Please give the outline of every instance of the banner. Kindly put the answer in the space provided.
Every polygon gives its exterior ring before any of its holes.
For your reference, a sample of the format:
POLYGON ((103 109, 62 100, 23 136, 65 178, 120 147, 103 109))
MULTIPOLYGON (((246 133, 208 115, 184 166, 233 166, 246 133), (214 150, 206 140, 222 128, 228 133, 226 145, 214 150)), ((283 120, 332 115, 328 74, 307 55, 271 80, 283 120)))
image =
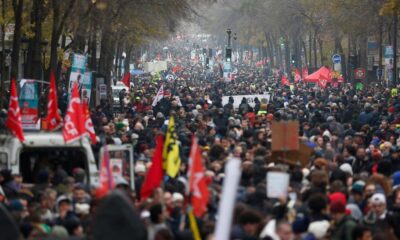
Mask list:
POLYGON ((28 129, 32 130, 36 129, 40 129, 38 122, 38 85, 36 81, 31 79, 22 79, 20 82, 19 100, 19 104, 21 111, 21 115, 22 125, 23 129, 28 129))
POLYGON ((239 108, 239 106, 241 102, 244 97, 247 99, 247 103, 252 107, 256 106, 255 105, 255 101, 254 103, 255 98, 259 98, 258 99, 261 103, 262 99, 266 99, 268 103, 270 99, 270 94, 266 93, 268 94, 256 95, 241 95, 227 96, 223 96, 222 99, 222 105, 226 105, 229 101, 230 96, 231 97, 234 99, 234 103, 233 104, 234 108, 239 108))
POLYGON ((76 82, 78 83, 78 89, 81 96, 82 96, 81 92, 83 84, 85 71, 86 71, 87 57, 86 55, 72 53, 72 63, 70 76, 68 90, 68 96, 72 95, 71 94, 73 84, 76 82))
POLYGON ((144 70, 144 72, 148 73, 152 72, 156 72, 168 70, 167 61, 156 61, 154 62, 146 62, 143 64, 144 70))

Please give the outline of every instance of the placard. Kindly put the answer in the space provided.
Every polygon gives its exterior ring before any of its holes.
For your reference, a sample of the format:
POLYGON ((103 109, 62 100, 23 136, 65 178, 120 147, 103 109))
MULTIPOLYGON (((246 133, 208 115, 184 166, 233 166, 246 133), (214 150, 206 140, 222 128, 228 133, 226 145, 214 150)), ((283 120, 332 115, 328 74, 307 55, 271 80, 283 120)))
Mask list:
POLYGON ((266 176, 267 184, 267 197, 270 198, 286 198, 288 193, 289 181, 289 175, 288 173, 280 172, 268 172, 266 176))
POLYGON ((293 121, 281 122, 274 121, 273 123, 272 121, 272 143, 271 147, 272 151, 286 151, 299 150, 299 124, 297 121, 293 121))

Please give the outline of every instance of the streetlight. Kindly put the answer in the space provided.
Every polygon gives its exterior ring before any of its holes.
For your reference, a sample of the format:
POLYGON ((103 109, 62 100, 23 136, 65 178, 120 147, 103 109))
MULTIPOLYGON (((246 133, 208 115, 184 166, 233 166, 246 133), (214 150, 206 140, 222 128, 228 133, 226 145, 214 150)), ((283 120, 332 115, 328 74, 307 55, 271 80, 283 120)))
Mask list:
POLYGON ((231 44, 231 34, 232 32, 230 28, 229 27, 226 31, 228 35, 228 48, 230 48, 231 44))

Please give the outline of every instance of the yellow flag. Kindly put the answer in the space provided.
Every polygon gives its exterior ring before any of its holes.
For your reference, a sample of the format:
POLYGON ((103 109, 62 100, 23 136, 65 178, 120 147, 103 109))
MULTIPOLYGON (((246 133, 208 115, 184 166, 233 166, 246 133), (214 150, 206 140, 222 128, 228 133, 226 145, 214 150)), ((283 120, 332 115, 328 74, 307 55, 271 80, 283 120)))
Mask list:
POLYGON ((164 164, 164 168, 168 176, 172 177, 173 179, 177 175, 180 169, 181 161, 180 156, 179 145, 176 132, 175 129, 175 125, 174 118, 171 116, 168 124, 166 136, 164 144, 163 154, 164 164))

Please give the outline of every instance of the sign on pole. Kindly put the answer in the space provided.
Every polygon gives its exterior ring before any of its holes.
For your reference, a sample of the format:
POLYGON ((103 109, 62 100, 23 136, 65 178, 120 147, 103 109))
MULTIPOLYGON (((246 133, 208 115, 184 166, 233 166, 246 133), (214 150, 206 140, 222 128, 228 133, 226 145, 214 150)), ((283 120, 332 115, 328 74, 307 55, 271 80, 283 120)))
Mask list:
POLYGON ((364 79, 366 76, 366 70, 363 68, 359 68, 355 69, 355 75, 354 73, 355 79, 364 79))
POLYGON ((332 62, 335 64, 337 64, 341 63, 341 56, 338 54, 334 54, 332 57, 332 62))

